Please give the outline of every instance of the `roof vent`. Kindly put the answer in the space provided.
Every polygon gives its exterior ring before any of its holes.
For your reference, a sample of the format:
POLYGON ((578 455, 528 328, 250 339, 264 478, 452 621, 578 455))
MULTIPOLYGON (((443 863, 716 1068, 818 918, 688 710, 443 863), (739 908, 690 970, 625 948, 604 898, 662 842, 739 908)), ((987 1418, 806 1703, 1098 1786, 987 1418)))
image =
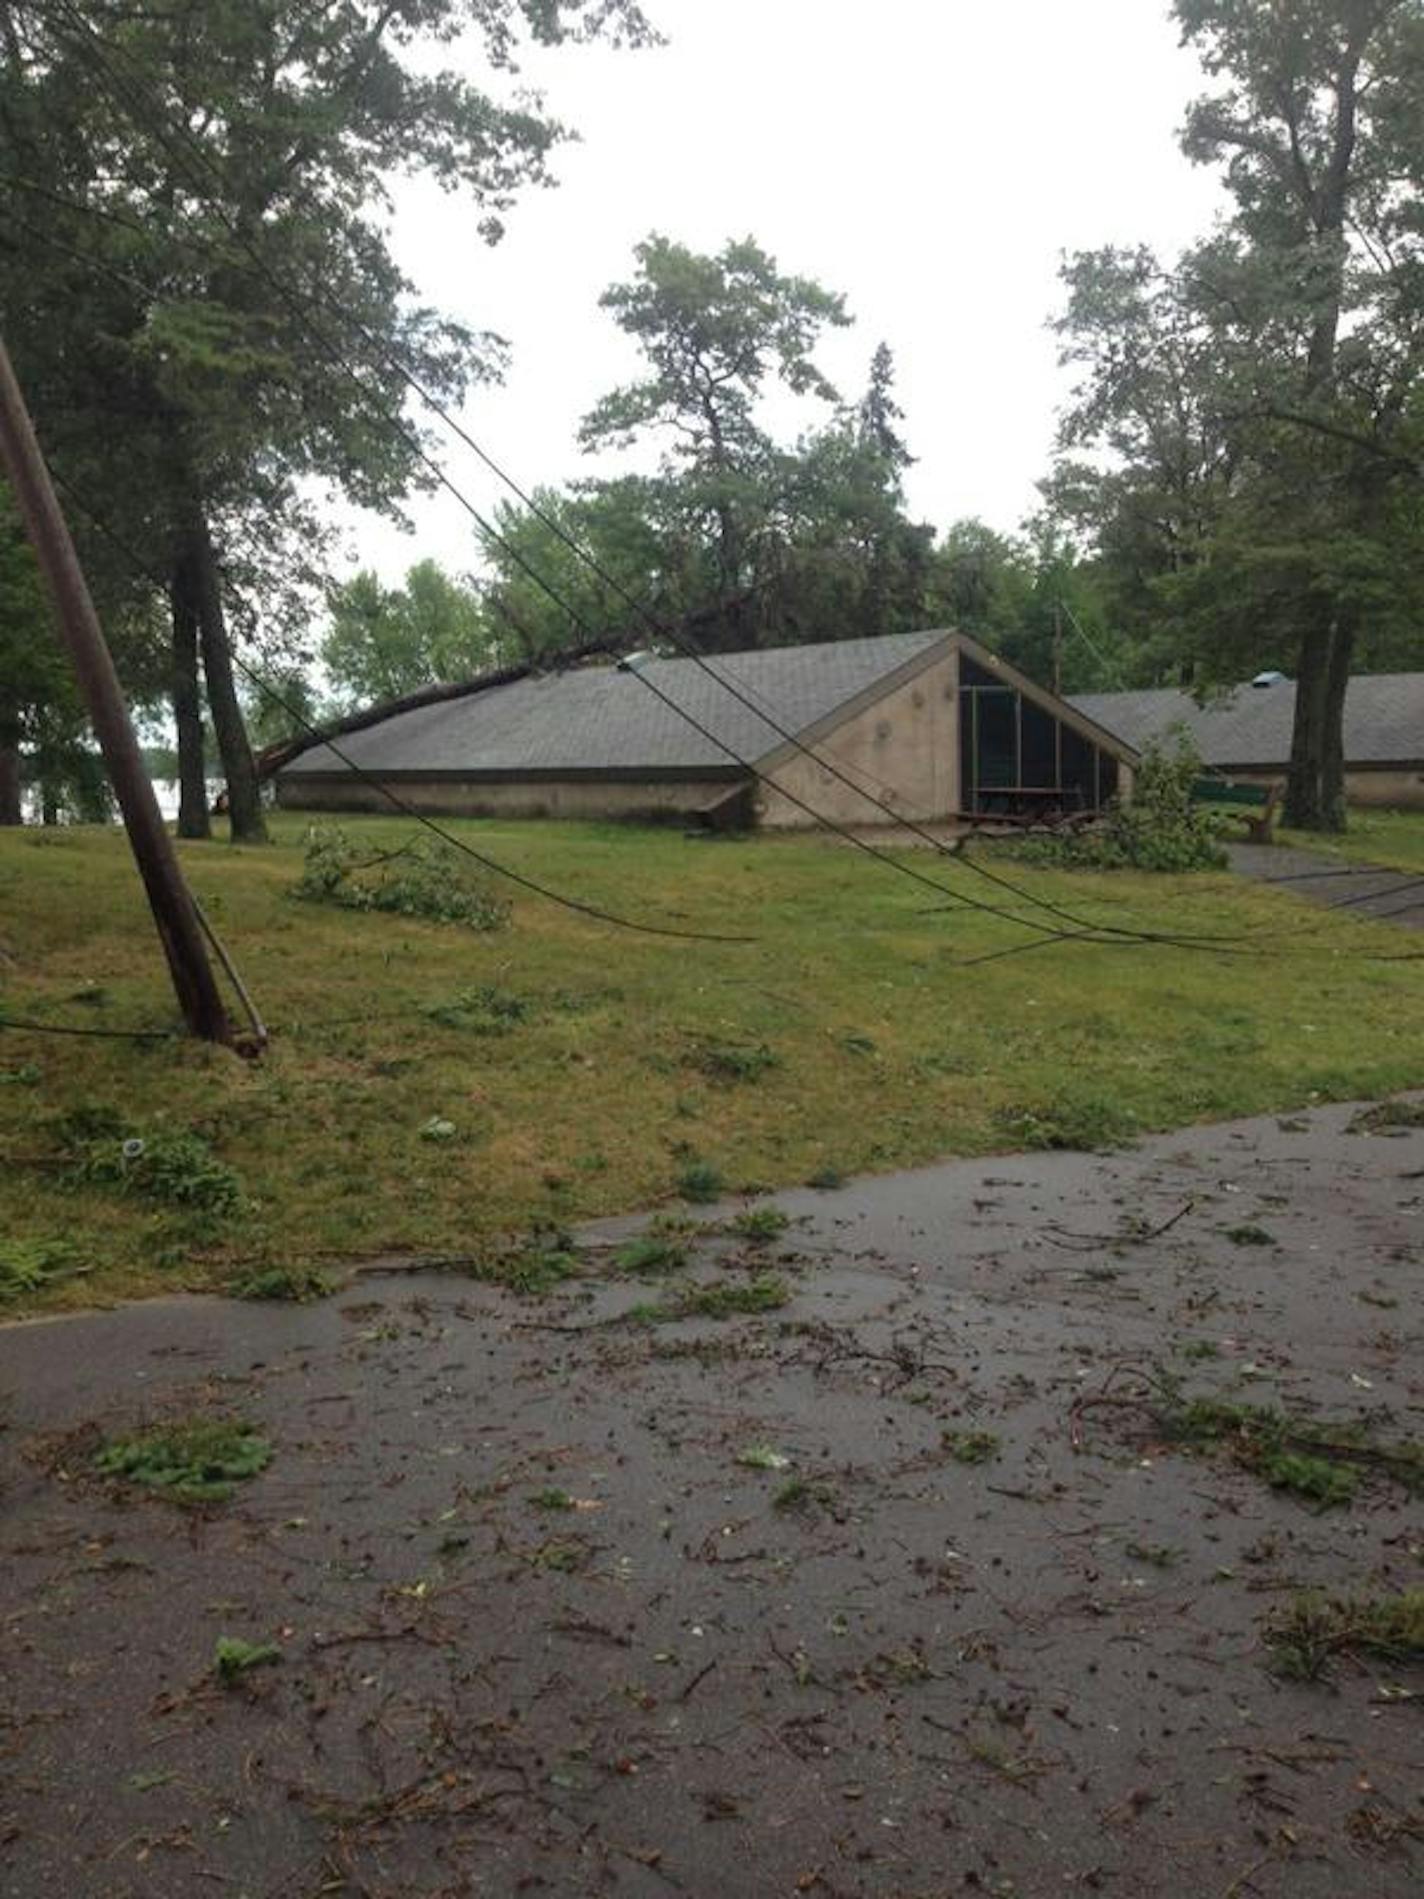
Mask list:
POLYGON ((616 669, 623 672, 639 672, 643 665, 653 660, 657 656, 650 650, 640 650, 618 659, 616 669))
POLYGON ((1287 677, 1281 671, 1268 670, 1260 673, 1253 678, 1251 682, 1252 687, 1258 689, 1266 689, 1279 685, 1288 683, 1287 677))

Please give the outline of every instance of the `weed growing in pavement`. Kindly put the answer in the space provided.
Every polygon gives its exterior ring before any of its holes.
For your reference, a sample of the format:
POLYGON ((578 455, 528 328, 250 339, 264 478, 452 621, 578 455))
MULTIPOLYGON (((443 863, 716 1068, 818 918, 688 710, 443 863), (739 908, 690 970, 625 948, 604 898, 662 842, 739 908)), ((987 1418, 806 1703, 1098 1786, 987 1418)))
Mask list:
POLYGON ((647 1276, 675 1272, 686 1265, 688 1255, 685 1247, 671 1240, 645 1234, 630 1241, 615 1252, 614 1262, 619 1271, 637 1276, 647 1276))
POLYGON ((743 1283, 721 1281, 685 1288, 675 1315, 719 1319, 744 1315, 754 1315, 779 1309, 790 1302, 790 1288, 780 1275, 765 1273, 743 1283))
POLYGON ((795 1513, 827 1508, 834 1502, 834 1493, 829 1485, 794 1476, 781 1486, 772 1496, 772 1507, 780 1513, 795 1513))
POLYGON ((549 1486, 534 1494, 530 1499, 531 1506, 545 1511, 556 1512, 572 1511, 575 1506, 575 1501, 571 1494, 559 1487, 549 1486))
POLYGON ((790 1224, 790 1217, 778 1208, 769 1206, 746 1209, 737 1215, 731 1223, 733 1230, 742 1238, 754 1244, 767 1243, 786 1231, 790 1224))
POLYGON ((978 1465, 994 1459, 1000 1451, 1000 1441, 996 1434, 980 1430, 964 1431, 946 1430, 941 1433, 941 1444, 955 1461, 968 1466, 978 1465))

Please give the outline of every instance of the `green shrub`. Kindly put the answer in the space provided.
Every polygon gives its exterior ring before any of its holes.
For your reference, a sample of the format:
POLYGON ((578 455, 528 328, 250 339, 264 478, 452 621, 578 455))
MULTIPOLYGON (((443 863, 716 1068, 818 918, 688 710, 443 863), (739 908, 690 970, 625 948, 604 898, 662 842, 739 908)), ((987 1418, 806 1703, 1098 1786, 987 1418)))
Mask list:
POLYGON ((1162 740, 1149 740, 1140 757, 1131 800, 1114 802, 1101 826, 1089 831, 1025 840, 1013 849, 1023 861, 1050 867, 1178 873, 1222 868, 1228 862, 1221 842, 1223 819, 1218 812, 1193 803, 1192 792, 1203 771, 1202 757, 1184 727, 1174 731, 1170 746, 1162 740))
POLYGON ((354 843, 340 827, 315 827, 309 832, 302 876, 291 891, 300 900, 328 903, 355 910, 383 912, 441 922, 458 923, 483 932, 502 928, 509 922, 510 904, 495 896, 485 880, 472 874, 452 846, 417 838, 398 851, 369 853, 354 843))

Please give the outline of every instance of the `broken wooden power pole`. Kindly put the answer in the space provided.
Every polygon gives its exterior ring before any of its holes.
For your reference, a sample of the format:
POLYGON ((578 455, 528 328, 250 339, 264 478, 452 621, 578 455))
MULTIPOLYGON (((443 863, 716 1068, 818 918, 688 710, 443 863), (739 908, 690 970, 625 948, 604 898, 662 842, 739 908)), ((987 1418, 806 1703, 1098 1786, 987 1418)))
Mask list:
POLYGON ((102 754, 159 933, 183 1015, 192 1033, 209 1041, 230 1042, 230 1026, 208 957, 195 905, 185 883, 144 764, 125 701, 71 537, 52 484, 4 342, 0 338, 0 453, 55 611, 102 754))

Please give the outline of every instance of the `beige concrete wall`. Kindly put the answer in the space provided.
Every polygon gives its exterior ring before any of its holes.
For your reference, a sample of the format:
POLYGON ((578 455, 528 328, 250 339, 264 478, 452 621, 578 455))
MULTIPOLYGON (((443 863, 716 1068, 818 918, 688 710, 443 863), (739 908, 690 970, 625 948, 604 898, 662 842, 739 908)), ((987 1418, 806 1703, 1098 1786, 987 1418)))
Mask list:
MULTIPOLYGON (((957 658, 950 654, 810 745, 815 752, 833 761, 857 787, 862 786, 898 815, 924 822, 947 819, 959 804, 957 658)), ((813 822, 806 812, 772 788, 783 787, 821 815, 843 824, 862 826, 886 821, 867 799, 800 752, 768 773, 768 784, 758 791, 759 822, 770 827, 804 826, 813 822)))
MULTIPOLYGON (((465 783, 455 780, 416 782, 394 779, 391 786, 406 803, 431 814, 501 818, 538 818, 660 820, 686 815, 727 795, 734 787, 725 781, 650 781, 572 780, 545 782, 465 783)), ((278 780, 278 801, 282 808, 318 812, 362 811, 389 814, 394 809, 375 784, 363 780, 315 782, 293 777, 278 780)))
MULTIPOLYGON (((1347 801, 1352 805, 1409 809, 1424 809, 1424 770, 1362 770, 1346 771, 1345 781, 1347 801)), ((1232 770, 1223 774, 1235 782, 1265 786, 1285 781, 1287 770, 1283 767, 1274 771, 1232 770)))

